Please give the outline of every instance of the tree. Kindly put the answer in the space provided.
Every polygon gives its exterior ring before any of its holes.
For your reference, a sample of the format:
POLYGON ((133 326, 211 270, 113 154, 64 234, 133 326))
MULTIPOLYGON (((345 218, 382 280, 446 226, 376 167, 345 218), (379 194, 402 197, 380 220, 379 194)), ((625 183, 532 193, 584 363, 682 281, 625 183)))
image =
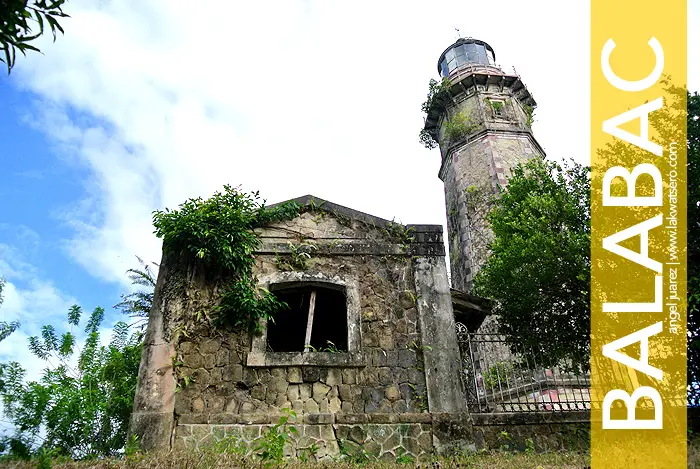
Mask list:
MULTIPOLYGON (((476 279, 477 293, 496 300, 495 312, 500 316, 498 325, 511 343, 518 347, 531 347, 552 363, 566 359, 586 367, 588 359, 590 312, 590 225, 588 169, 576 165, 561 172, 554 163, 536 162, 525 168, 518 168, 489 216, 494 231, 493 254, 476 279)), ((674 100, 667 106, 650 116, 650 121, 664 141, 683 141, 680 129, 665 123, 678 121, 672 117, 687 109, 688 269, 688 383, 692 393, 691 402, 700 404, 700 183, 700 95, 675 87, 668 87, 674 100)), ((600 152, 607 165, 622 164, 627 157, 636 153, 626 145, 619 142, 600 152)))
POLYGON ((16 59, 16 51, 19 50, 25 57, 27 51, 41 52, 32 42, 44 34, 45 23, 49 26, 55 42, 57 31, 64 32, 57 18, 69 17, 61 9, 66 0, 30 0, 8 0, 1 0, 0 5, 0 59, 6 65, 9 74, 14 66, 16 59))
MULTIPOLYGON (((94 310, 83 328, 87 337, 82 348, 77 349, 78 335, 73 329, 78 327, 83 310, 75 304, 67 314, 71 330, 59 336, 52 325, 43 326, 41 337, 30 337, 29 342, 30 352, 48 363, 39 382, 25 382, 26 372, 18 362, 0 363, 0 404, 6 417, 10 418, 15 430, 12 436, 0 438, 0 458, 27 458, 39 454, 64 455, 78 459, 116 455, 125 447, 140 362, 144 326, 135 328, 121 321, 115 324, 109 345, 102 345, 99 329, 104 317, 104 310, 99 307, 94 310)), ((155 279, 150 266, 138 259, 142 268, 127 271, 132 282, 145 288, 127 295, 121 295, 122 301, 114 307, 130 317, 147 318, 152 302, 155 279)), ((18 322, 0 324, 0 342, 20 326, 18 322)), ((0 295, 4 283, 0 280, 0 295)))
MULTIPOLYGON (((0 325, 0 343, 16 330, 19 328, 20 324, 17 320, 9 323, 1 320, 0 325)), ((0 306, 3 304, 4 298, 2 293, 6 283, 6 280, 2 277, 0 277, 0 306)))
MULTIPOLYGON (((88 318, 83 331, 88 335, 81 350, 76 348, 77 336, 72 330, 58 336, 53 326, 47 325, 42 328, 41 337, 34 336, 29 339, 29 348, 32 353, 49 364, 39 381, 25 382, 26 372, 18 362, 0 363, 0 394, 4 415, 10 419, 15 429, 15 435, 0 440, 0 451, 21 457, 39 448, 58 454, 80 459, 102 456, 114 456, 125 446, 141 355, 142 334, 138 331, 131 333, 125 322, 115 324, 109 345, 101 345, 99 328, 104 318, 104 310, 98 306, 88 318)), ((78 327, 82 314, 81 308, 75 304, 68 312, 68 323, 73 327, 78 327)))
POLYGON ((507 187, 494 202, 494 207, 487 216, 495 236, 490 246, 492 254, 475 279, 476 293, 493 299, 500 329, 514 348, 524 348, 534 351, 545 366, 567 360, 571 365, 587 367, 590 348, 590 232, 589 169, 574 163, 563 167, 555 163, 537 159, 515 169, 507 187))

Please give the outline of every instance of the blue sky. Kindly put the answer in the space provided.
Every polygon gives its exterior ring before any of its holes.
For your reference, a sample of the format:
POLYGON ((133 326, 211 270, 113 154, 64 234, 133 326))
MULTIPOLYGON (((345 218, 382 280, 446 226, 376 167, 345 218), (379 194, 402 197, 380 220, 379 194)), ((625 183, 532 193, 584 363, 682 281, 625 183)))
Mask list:
MULTIPOLYGON (((66 10, 72 16, 62 23, 67 33, 52 44, 47 37, 41 47, 44 53, 21 57, 11 76, 0 76, 0 274, 8 279, 1 320, 21 320, 22 330, 0 345, 0 360, 19 359, 35 378, 43 365, 27 353, 26 338, 47 322, 63 325, 68 306, 77 302, 89 311, 99 304, 108 310, 129 287, 124 270, 137 266, 135 256, 158 263, 161 243, 152 235, 151 211, 174 206, 192 196, 207 196, 227 183, 258 191, 272 203, 310 193, 372 214, 409 223, 445 223, 444 192, 438 176, 439 153, 421 148, 417 136, 422 124, 421 106, 441 52, 457 38, 454 29, 491 43, 503 68, 515 67, 538 102, 534 132, 550 157, 588 161, 588 4, 578 2, 540 1, 523 8, 520 1, 505 1, 501 11, 519 11, 518 15, 499 15, 496 23, 489 2, 441 1, 423 5, 406 2, 354 2, 350 4, 308 1, 252 2, 241 3, 212 0, 204 17, 193 22, 192 3, 181 0, 68 0, 66 10)), ((697 49, 691 49, 690 87, 700 89, 697 49)), ((700 25, 699 6, 692 5, 689 22, 700 25)), ((695 27, 688 43, 700 44, 695 27)), ((121 319, 112 311, 104 325, 121 319)))

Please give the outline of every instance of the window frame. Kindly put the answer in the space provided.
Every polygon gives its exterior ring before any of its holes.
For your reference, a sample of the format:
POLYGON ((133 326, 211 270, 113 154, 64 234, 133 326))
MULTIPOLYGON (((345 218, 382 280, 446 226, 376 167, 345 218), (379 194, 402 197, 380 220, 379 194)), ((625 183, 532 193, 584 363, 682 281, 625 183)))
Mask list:
POLYGON ((315 352, 307 350, 302 352, 272 352, 267 350, 267 321, 261 319, 260 326, 261 334, 253 336, 251 346, 246 365, 250 367, 295 366, 327 366, 357 367, 366 366, 366 359, 361 350, 361 326, 359 282, 356 277, 339 278, 335 276, 331 277, 320 274, 311 275, 303 272, 277 272, 259 276, 259 286, 273 292, 277 289, 287 289, 297 287, 311 287, 315 286, 344 291, 346 298, 347 330, 347 352, 315 352))

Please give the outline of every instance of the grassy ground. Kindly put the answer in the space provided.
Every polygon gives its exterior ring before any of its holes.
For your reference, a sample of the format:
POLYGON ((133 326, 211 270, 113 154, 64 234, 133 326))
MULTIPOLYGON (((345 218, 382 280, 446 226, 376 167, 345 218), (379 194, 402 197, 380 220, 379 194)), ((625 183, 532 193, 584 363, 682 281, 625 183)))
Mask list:
MULTIPOLYGON (((0 461, 0 469, 50 469, 85 469, 89 468, 116 469, 203 469, 226 468, 257 469, 266 468, 308 469, 399 469, 416 467, 423 469, 551 469, 558 468, 582 469, 590 467, 590 458, 588 454, 575 452, 543 453, 507 453, 499 451, 482 452, 450 458, 442 458, 427 462, 415 462, 408 460, 392 462, 375 462, 340 460, 317 462, 294 461, 280 464, 273 462, 266 463, 257 459, 243 458, 237 455, 213 450, 202 452, 191 452, 177 451, 160 453, 136 454, 127 458, 86 461, 52 461, 42 466, 39 460, 18 462, 0 461)), ((700 437, 695 437, 688 443, 688 468, 700 469, 700 437)))
MULTIPOLYGON (((444 458, 429 462, 374 462, 360 463, 348 461, 326 461, 317 463, 296 461, 279 465, 271 461, 268 465, 258 460, 244 459, 233 455, 217 453, 172 452, 159 454, 137 455, 124 459, 111 459, 99 461, 63 462, 54 461, 49 467, 64 469, 108 468, 113 469, 167 469, 184 468, 193 469, 226 468, 272 468, 303 469, 307 468, 350 469, 362 468, 371 469, 394 469, 418 467, 425 469, 487 468, 492 469, 536 469, 567 468, 584 469, 590 464, 588 455, 573 452, 538 454, 479 453, 450 459, 444 458)), ((39 467, 37 462, 0 463, 0 468, 33 469, 39 467)))

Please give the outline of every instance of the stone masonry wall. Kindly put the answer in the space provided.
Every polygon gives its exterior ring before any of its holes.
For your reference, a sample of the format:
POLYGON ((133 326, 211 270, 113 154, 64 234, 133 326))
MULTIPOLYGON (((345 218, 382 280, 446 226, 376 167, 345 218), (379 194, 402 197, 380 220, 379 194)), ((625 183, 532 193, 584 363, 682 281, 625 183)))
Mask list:
MULTIPOLYGON (((477 451, 483 449, 507 451, 586 451, 590 443, 590 428, 587 411, 555 414, 522 413, 494 414, 477 414, 471 417, 466 414, 405 414, 401 417, 389 414, 323 416, 319 419, 292 419, 285 431, 290 437, 284 448, 287 456, 309 456, 309 450, 314 444, 318 449, 314 458, 321 459, 337 457, 343 453, 351 455, 363 452, 371 458, 391 462, 401 455, 409 456, 415 460, 425 460, 437 455, 453 455, 457 452, 477 451), (297 430, 296 435, 288 429, 291 425, 297 430)), ((198 424, 182 423, 176 428, 174 444, 176 448, 202 449, 226 438, 245 447, 251 453, 271 426, 270 421, 275 416, 270 416, 267 421, 240 418, 237 424, 198 424)))
MULTIPOLYGON (((390 246, 386 246, 385 254, 332 256, 323 254, 325 249, 335 239, 335 245, 353 243, 359 238, 389 245, 385 234, 353 222, 344 227, 331 215, 307 212, 297 219, 263 231, 262 235, 266 245, 274 245, 279 252, 290 243, 300 242, 288 233, 302 233, 307 243, 314 243, 317 247, 304 270, 305 274, 331 279, 336 278, 357 279, 359 285, 361 324, 360 362, 345 367, 342 354, 325 354, 329 361, 327 366, 247 366, 252 338, 246 333, 224 333, 211 327, 190 338, 182 337, 176 348, 180 389, 175 398, 175 417, 199 424, 206 424, 216 415, 275 413, 285 408, 293 409, 298 415, 321 413, 390 413, 419 412, 427 409, 425 378, 415 299, 411 261, 407 255, 389 255, 390 246)), ((257 257, 256 274, 260 276, 278 272, 278 254, 261 253, 257 257)), ((196 287, 202 290, 212 289, 211 284, 196 287)))

